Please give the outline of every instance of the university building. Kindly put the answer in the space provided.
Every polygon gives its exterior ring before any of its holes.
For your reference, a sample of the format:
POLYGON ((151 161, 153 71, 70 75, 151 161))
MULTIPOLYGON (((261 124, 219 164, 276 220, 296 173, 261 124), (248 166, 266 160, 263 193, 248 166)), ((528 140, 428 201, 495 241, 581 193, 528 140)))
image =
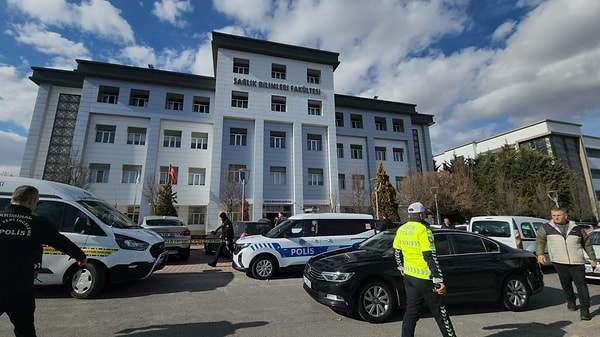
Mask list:
POLYGON ((547 119, 506 132, 501 134, 446 150, 441 153, 434 155, 434 161, 439 165, 445 162, 449 162, 454 156, 466 158, 474 158, 481 153, 499 151, 503 146, 508 145, 512 146, 516 149, 523 148, 530 148, 554 157, 559 162, 574 172, 577 176, 582 177, 585 184, 590 205, 596 219, 600 219, 598 212, 600 207, 600 138, 582 135, 579 124, 547 119))
POLYGON ((90 172, 91 190, 136 220, 153 212, 147 196, 152 186, 166 183, 171 167, 178 179, 173 184, 179 216, 196 232, 214 229, 219 223, 218 212, 227 210, 228 201, 237 203, 229 211, 235 220, 242 211, 250 221, 273 216, 280 210, 292 215, 310 210, 344 212, 356 203, 354 189, 365 189, 363 204, 368 207, 374 178, 380 161, 395 185, 411 171, 433 171, 429 129, 434 116, 417 113, 413 104, 334 94, 334 72, 339 63, 337 53, 212 32, 214 77, 144 68, 81 60, 73 71, 34 67, 30 79, 39 86, 20 176, 53 180, 64 168, 66 156, 75 155, 90 172), (247 200, 242 209, 241 199, 247 200))

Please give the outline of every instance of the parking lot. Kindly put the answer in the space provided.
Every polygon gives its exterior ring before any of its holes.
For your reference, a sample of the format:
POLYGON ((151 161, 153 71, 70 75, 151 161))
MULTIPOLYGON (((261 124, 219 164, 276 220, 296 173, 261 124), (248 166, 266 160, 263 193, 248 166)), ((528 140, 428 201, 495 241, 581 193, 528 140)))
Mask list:
MULTIPOLYGON (((189 260, 183 263, 174 258, 164 270, 159 271, 146 280, 108 287, 96 299, 88 300, 71 299, 61 287, 37 287, 36 326, 40 337, 99 336, 205 336, 209 337, 236 336, 387 336, 399 336, 403 312, 397 312, 391 322, 376 325, 340 315, 312 300, 302 289, 301 274, 286 274, 270 281, 258 281, 232 269, 230 259, 222 258, 216 268, 206 266, 209 259, 198 245, 193 249, 189 260)), ((546 289, 532 298, 528 312, 510 312, 493 303, 483 303, 452 305, 448 306, 458 337, 526 337, 544 336, 595 337, 600 335, 600 284, 589 284, 594 318, 590 321, 580 321, 578 312, 567 311, 556 274, 550 268, 545 275, 546 289)), ((422 337, 439 336, 439 332, 431 316, 425 311, 415 334, 422 337)), ((0 319, 0 336, 12 336, 12 326, 4 314, 0 319)))

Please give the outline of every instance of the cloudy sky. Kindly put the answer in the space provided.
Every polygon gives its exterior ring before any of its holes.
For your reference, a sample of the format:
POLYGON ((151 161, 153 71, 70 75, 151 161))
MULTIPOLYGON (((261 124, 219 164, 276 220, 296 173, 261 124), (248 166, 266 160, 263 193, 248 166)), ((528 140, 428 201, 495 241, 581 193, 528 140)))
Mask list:
POLYGON ((434 153, 545 119, 554 119, 582 124, 582 133, 600 138, 600 1, 593 0, 311 0, 33 0, 0 0, 0 131, 0 173, 18 175, 38 86, 28 79, 34 66, 73 70, 76 58, 144 67, 150 63, 158 69, 213 76, 210 42, 211 31, 217 31, 340 53, 340 65, 334 73, 336 93, 370 97, 416 104, 418 112, 434 115, 435 125, 430 128, 434 153))

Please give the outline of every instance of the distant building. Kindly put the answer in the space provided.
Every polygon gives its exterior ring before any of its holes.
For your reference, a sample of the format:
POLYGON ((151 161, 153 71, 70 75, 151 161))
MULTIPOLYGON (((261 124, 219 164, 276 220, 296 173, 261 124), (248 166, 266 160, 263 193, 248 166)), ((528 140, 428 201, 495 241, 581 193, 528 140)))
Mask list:
POLYGON ((582 125, 578 124, 547 119, 528 125, 482 140, 449 149, 441 153, 434 155, 434 161, 439 165, 445 162, 449 162, 454 156, 468 158, 475 158, 478 154, 490 151, 497 151, 507 144, 513 146, 517 149, 525 147, 533 149, 552 156, 559 162, 567 167, 583 178, 587 188, 592 209, 597 219, 599 218, 598 214, 600 195, 600 138, 582 135, 580 129, 582 125))
MULTIPOLYGON (((335 94, 333 73, 339 63, 337 53, 212 32, 213 61, 215 77, 211 77, 159 70, 155 66, 144 68, 80 60, 75 71, 34 67, 30 79, 39 86, 20 176, 52 179, 64 168, 66 155, 73 151, 78 154, 90 171, 93 192, 110 202, 134 219, 153 213, 144 195, 148 190, 148 181, 163 184, 169 179, 170 165, 178 178, 172 189, 177 193, 178 214, 197 232, 216 228, 229 184, 241 191, 248 204, 243 210, 250 220, 275 216, 279 210, 291 215, 308 210, 347 212, 355 202, 351 189, 355 186, 366 191, 364 205, 370 207, 371 178, 375 178, 378 162, 383 162, 387 173, 396 185, 413 170, 425 172, 433 170, 429 126, 433 124, 433 115, 418 114, 413 104, 335 94)), ((241 201, 232 212, 235 219, 242 210, 241 201)))

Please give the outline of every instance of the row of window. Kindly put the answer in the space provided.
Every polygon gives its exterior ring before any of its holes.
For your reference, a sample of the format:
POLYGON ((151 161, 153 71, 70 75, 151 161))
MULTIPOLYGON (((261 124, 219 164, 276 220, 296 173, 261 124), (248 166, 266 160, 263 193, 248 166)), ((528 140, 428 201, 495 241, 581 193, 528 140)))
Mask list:
MULTIPOLYGON (((238 108, 248 108, 249 96, 249 92, 237 91, 232 91, 231 98, 231 107, 238 108)), ((271 97, 271 111, 276 112, 287 112, 287 97, 283 96, 273 95, 271 97)), ((308 115, 321 116, 322 114, 322 102, 317 100, 307 99, 307 111, 308 115)))
MULTIPOLYGON (((250 59, 234 58, 233 63, 233 73, 246 75, 250 74, 250 59)), ((288 76, 287 75, 287 65, 272 63, 271 72, 271 78, 275 79, 286 80, 288 76)), ((306 76, 306 82, 312 84, 320 84, 320 80, 321 74, 320 70, 312 69, 307 69, 306 76)))
MULTIPOLYGON (((95 163, 91 163, 89 167, 90 169, 90 182, 95 183, 108 183, 109 179, 111 164, 95 163)), ((139 184, 142 170, 142 165, 123 165, 122 168, 121 183, 128 184, 139 184)), ((188 168, 188 176, 187 185, 205 185, 206 181, 206 168, 188 168)), ((170 177, 169 174, 169 166, 160 166, 159 171, 159 184, 165 184, 170 177)), ((173 167, 177 178, 179 171, 178 167, 173 167)))
MULTIPOLYGON (((100 143, 115 143, 116 125, 106 125, 98 124, 96 127, 96 131, 95 142, 100 143)), ((136 145, 145 145, 146 139, 146 128, 132 127, 127 127, 127 144, 136 145)), ((180 148, 181 146, 182 132, 175 130, 163 130, 163 147, 180 148)), ((190 148, 208 150, 208 133, 196 132, 191 132, 190 143, 190 148)))
MULTIPOLYGON (((363 129, 363 116, 358 114, 350 114, 350 127, 352 128, 363 129)), ((374 117, 375 129, 378 131, 387 131, 387 119, 384 117, 374 117)), ((392 118, 392 131, 401 133, 405 132, 404 125, 404 121, 401 119, 392 118)), ((336 112, 335 119, 336 127, 345 127, 344 118, 344 113, 340 112, 336 112)))
MULTIPOLYGON (((104 86, 100 86, 98 93, 97 102, 111 104, 117 104, 119 101, 120 87, 104 86)), ((144 107, 148 106, 150 95, 150 90, 131 89, 128 104, 132 106, 144 107)), ((164 109, 182 111, 184 103, 184 95, 175 93, 166 93, 164 109)), ((210 107, 210 98, 202 96, 193 96, 192 112, 209 113, 210 107)))

